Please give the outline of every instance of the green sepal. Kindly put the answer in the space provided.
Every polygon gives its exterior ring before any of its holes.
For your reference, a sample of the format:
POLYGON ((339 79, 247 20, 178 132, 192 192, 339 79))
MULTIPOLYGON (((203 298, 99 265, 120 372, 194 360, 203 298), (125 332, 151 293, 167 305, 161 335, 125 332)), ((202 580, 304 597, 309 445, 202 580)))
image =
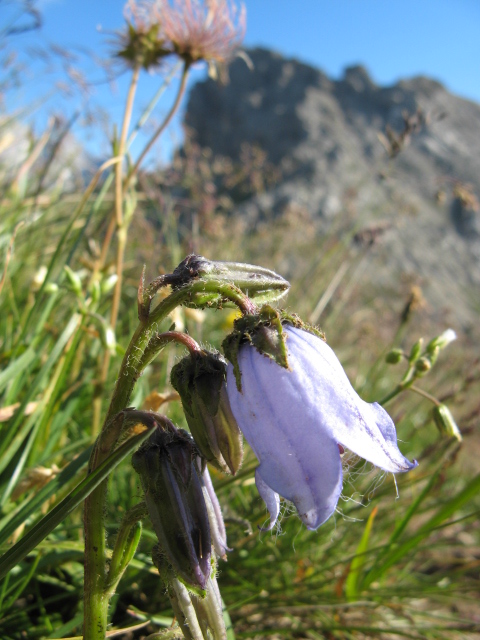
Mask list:
POLYGON ((290 314, 283 310, 276 309, 267 304, 262 306, 257 314, 247 314, 235 320, 233 332, 225 338, 222 344, 225 355, 232 364, 238 390, 241 391, 241 374, 238 362, 238 354, 240 347, 244 344, 249 343, 256 348, 259 353, 270 358, 283 368, 289 369, 285 334, 282 328, 286 325, 301 329, 315 335, 325 341, 324 333, 303 321, 295 314, 290 314))

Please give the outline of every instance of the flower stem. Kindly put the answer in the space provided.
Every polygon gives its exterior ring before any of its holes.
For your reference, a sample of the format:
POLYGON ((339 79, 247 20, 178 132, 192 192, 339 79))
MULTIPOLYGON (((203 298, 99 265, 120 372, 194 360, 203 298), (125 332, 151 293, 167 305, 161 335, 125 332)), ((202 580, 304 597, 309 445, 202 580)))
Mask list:
POLYGON ((381 400, 377 403, 383 406, 385 404, 395 397, 400 393, 406 389, 411 388, 416 378, 415 373, 415 367, 410 365, 402 380, 394 389, 381 400))
MULTIPOLYGON (((165 340, 155 341, 158 331, 158 326, 174 308, 193 299, 197 293, 216 293, 234 302, 245 312, 252 312, 256 307, 238 288, 225 282, 209 281, 205 282, 200 279, 192 282, 172 293, 159 304, 146 319, 140 322, 125 353, 105 421, 94 447, 89 466, 89 473, 93 472, 108 456, 117 444, 124 427, 124 421, 116 418, 128 405, 135 384, 146 365, 146 353, 150 362, 164 345, 165 340)), ((85 613, 84 630, 84 640, 104 640, 107 627, 107 619, 109 596, 107 585, 105 527, 104 519, 107 487, 108 480, 104 480, 85 500, 84 518, 85 540, 85 555, 84 606, 85 613)), ((191 349, 199 348, 196 342, 187 337, 180 339, 176 332, 166 332, 166 341, 181 342, 191 349)))
POLYGON ((188 349, 191 354, 202 351, 201 347, 198 344, 192 337, 184 333, 173 331, 172 331, 154 335, 150 340, 145 350, 141 363, 142 370, 157 356, 161 349, 169 343, 175 342, 184 346, 188 349))
POLYGON ((136 174, 141 164, 155 142, 168 125, 178 108, 183 97, 185 90, 188 77, 189 63, 185 62, 178 92, 175 100, 169 112, 163 121, 156 130, 151 138, 143 150, 132 169, 131 169, 126 178, 123 188, 125 192, 131 180, 136 174))
MULTIPOLYGON (((120 138, 118 143, 117 156, 122 160, 115 165, 115 205, 114 214, 109 224, 102 248, 101 259, 104 263, 116 227, 117 233, 116 273, 117 277, 114 290, 110 318, 110 327, 115 330, 118 317, 123 280, 124 257, 127 237, 127 230, 123 212, 124 191, 123 186, 123 164, 127 137, 131 119, 135 94, 138 83, 140 67, 134 68, 127 96, 120 138)), ((107 379, 111 355, 109 350, 105 350, 103 357, 98 384, 100 391, 94 401, 93 436, 97 435, 100 422, 102 394, 101 390, 107 379)))
POLYGON ((410 388, 410 390, 420 395, 429 400, 436 406, 440 406, 441 404, 436 398, 427 392, 417 387, 412 384, 409 388, 410 388))

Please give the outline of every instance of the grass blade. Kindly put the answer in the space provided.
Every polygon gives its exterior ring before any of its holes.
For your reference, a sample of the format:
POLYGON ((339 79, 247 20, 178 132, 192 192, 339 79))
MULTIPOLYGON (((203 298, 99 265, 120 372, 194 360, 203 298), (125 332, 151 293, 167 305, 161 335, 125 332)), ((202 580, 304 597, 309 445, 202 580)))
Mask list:
POLYGON ((89 475, 47 515, 39 522, 18 542, 0 558, 0 578, 4 577, 12 568, 22 560, 98 486, 122 460, 135 450, 148 436, 153 428, 145 431, 131 438, 110 455, 95 471, 89 475))

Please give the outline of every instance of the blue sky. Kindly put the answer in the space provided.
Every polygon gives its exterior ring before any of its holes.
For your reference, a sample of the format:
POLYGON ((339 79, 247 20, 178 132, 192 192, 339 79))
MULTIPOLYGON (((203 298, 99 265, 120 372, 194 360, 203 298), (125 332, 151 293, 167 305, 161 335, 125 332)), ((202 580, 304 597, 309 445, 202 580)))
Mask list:
MULTIPOLYGON (((366 66, 375 82, 386 86, 402 78, 425 74, 440 81, 456 94, 480 102, 480 0, 246 0, 247 18, 246 47, 264 46, 318 67, 335 79, 341 77, 345 67, 359 63, 366 66)), ((84 47, 103 57, 108 50, 105 43, 109 34, 123 25, 123 2, 119 0, 39 0, 44 22, 41 32, 16 37, 16 46, 20 48, 32 44, 56 43, 71 51, 80 52, 84 47)), ((103 144, 106 144, 111 121, 120 122, 123 110, 123 101, 128 79, 124 75, 113 87, 103 83, 93 85, 90 101, 106 110, 110 123, 106 125, 103 144)), ((49 80, 43 73, 37 73, 33 62, 23 91, 17 92, 6 105, 11 108, 18 108, 20 104, 44 93, 49 80)), ((145 76, 141 82, 137 101, 138 109, 144 107, 158 86, 158 78, 145 76)), ((99 80, 103 74, 86 58, 80 60, 80 67, 89 79, 99 80)), ((181 135, 177 126, 165 147, 170 148, 181 135)), ((100 153, 104 152, 100 138, 90 143, 100 153)), ((66 112, 74 107, 74 101, 64 107, 57 98, 57 106, 66 112)), ((163 107, 168 109, 168 94, 163 107)), ((9 4, 10 10, 16 5, 14 0, 9 4)), ((196 78, 202 77, 202 72, 196 72, 196 78)))

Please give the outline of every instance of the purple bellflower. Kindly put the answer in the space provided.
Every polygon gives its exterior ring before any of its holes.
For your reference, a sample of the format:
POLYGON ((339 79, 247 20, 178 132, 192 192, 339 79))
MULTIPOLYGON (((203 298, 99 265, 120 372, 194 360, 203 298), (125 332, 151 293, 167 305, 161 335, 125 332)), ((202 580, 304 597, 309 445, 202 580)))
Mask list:
POLYGON ((319 337, 302 329, 284 324, 282 333, 286 339, 288 369, 281 366, 258 350, 250 343, 243 343, 238 350, 238 365, 241 375, 241 391, 237 386, 234 367, 230 363, 227 372, 227 390, 232 410, 240 428, 260 462, 255 475, 257 488, 270 513, 270 523, 267 529, 271 529, 277 521, 280 505, 279 495, 294 503, 302 521, 308 529, 315 530, 334 514, 342 489, 342 470, 340 447, 344 447, 386 471, 394 473, 408 471, 418 464, 407 460, 398 449, 394 423, 385 410, 377 403, 370 404, 362 400, 353 389, 339 361, 330 347, 319 337))

